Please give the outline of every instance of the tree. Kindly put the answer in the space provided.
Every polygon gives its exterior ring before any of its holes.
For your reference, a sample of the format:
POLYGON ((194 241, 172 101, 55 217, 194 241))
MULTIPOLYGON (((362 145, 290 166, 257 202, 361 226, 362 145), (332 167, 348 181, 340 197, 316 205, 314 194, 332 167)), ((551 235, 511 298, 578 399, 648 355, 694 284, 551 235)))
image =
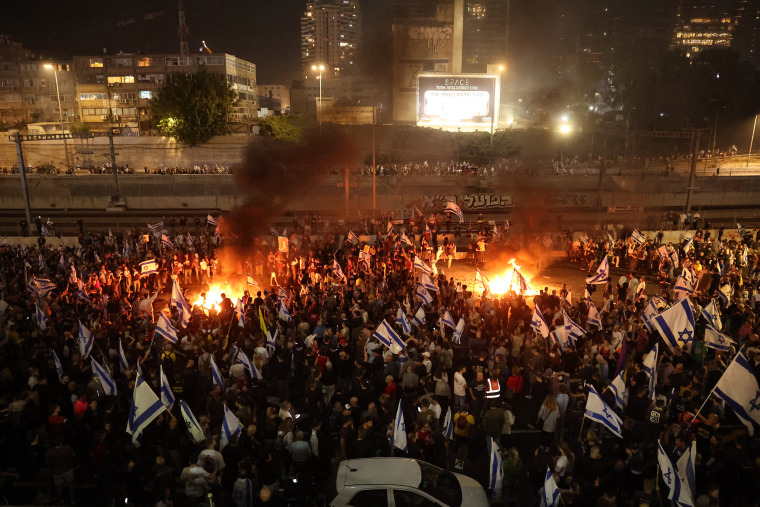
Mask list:
POLYGON ((79 121, 75 121, 70 123, 68 129, 71 135, 75 136, 88 134, 90 131, 90 127, 86 123, 79 121))
POLYGON ((157 128, 164 134, 172 137, 180 142, 191 146, 208 141, 213 136, 226 134, 228 119, 237 101, 236 95, 223 75, 209 72, 202 66, 197 73, 190 75, 179 73, 169 75, 166 83, 158 92, 157 97, 151 101, 157 128))
POLYGON ((270 137, 282 141, 295 142, 301 139, 302 129, 296 124, 292 117, 288 116, 271 116, 264 119, 260 122, 260 128, 259 132, 261 136, 270 137))

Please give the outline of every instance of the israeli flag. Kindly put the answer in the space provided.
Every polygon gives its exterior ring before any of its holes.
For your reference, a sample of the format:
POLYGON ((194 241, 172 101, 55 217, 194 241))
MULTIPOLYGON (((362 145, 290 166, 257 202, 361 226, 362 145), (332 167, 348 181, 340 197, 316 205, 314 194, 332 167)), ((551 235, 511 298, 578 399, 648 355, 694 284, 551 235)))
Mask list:
POLYGON ((593 302, 589 300, 588 303, 589 308, 587 318, 587 325, 591 325, 596 326, 598 330, 601 330, 603 326, 602 327, 601 317, 598 311, 593 302))
POLYGON ((499 447, 490 435, 488 438, 490 450, 489 469, 489 488, 491 491, 492 498, 497 498, 501 497, 503 476, 503 467, 501 453, 499 447))
POLYGON ((235 311, 238 315, 238 326, 244 329, 245 325, 245 313, 241 298, 238 298, 236 302, 235 311))
POLYGON ((642 370, 649 375, 649 387, 650 399, 654 400, 655 396, 655 391, 657 380, 657 370, 658 352, 659 344, 655 344, 651 351, 647 355, 644 359, 642 365, 642 370))
POLYGON ((672 264, 676 270, 679 266, 679 258, 677 250, 674 250, 670 253, 669 257, 672 264))
POLYGON ((664 451, 658 439, 658 464, 663 481, 669 490, 668 499, 674 501, 676 505, 683 506, 694 506, 694 502, 681 480, 670 459, 664 451))
POLYGON ((73 263, 70 268, 69 281, 69 283, 73 284, 77 284, 78 282, 78 278, 76 269, 73 263))
POLYGON ((432 270, 431 269, 420 257, 415 254, 414 259, 414 267, 415 269, 419 269, 424 273, 428 275, 432 274, 432 270))
POLYGON ((213 353, 210 357, 210 367, 212 380, 213 384, 220 387, 224 388, 224 380, 221 371, 217 365, 214 358, 213 353))
POLYGON ((456 329, 456 325, 451 315, 448 310, 446 310, 441 318, 441 324, 452 329, 456 329))
POLYGON ((664 312, 658 315, 651 320, 654 325, 671 349, 687 346, 694 339, 694 316, 691 304, 688 298, 683 298, 678 302, 664 312))
MULTIPOLYGON (((238 350, 234 353, 233 358, 234 360, 238 360, 248 371, 252 378, 259 380, 263 380, 263 376, 257 367, 253 363, 249 357, 242 350, 238 350)), ((276 339, 277 332, 275 336, 276 339)))
POLYGON ((643 244, 646 240, 642 233, 637 229, 636 229, 632 232, 631 237, 635 242, 639 244, 643 244))
POLYGON ((160 236, 163 232, 165 228, 164 227, 164 222, 162 221, 152 225, 148 224, 148 227, 154 237, 159 238, 160 236))
POLYGON ((183 328, 187 326, 192 315, 191 310, 183 295, 182 295, 178 280, 175 278, 173 282, 172 291, 170 301, 170 305, 175 306, 178 311, 180 319, 180 323, 183 328))
POLYGON ((217 223, 215 219, 209 214, 207 216, 207 225, 212 227, 216 227, 217 225, 217 223))
POLYGON ((464 221, 463 213, 461 209, 457 204, 452 201, 448 201, 448 202, 444 210, 445 213, 452 213, 458 217, 460 223, 464 221))
POLYGON ((452 339, 456 344, 461 344, 461 340, 464 330, 465 326, 465 322, 463 318, 460 318, 455 329, 453 334, 452 339))
POLYGON ((155 330, 155 334, 161 336, 172 343, 177 343, 178 339, 177 334, 177 329, 173 326, 169 320, 163 312, 159 312, 158 316, 158 320, 156 324, 155 330))
POLYGON ((431 280, 425 273, 422 273, 420 277, 420 283, 423 287, 429 291, 431 291, 438 292, 439 290, 438 286, 434 283, 431 280))
POLYGON ((143 262, 139 264, 140 268, 140 276, 147 276, 158 272, 158 264, 155 259, 151 259, 143 262))
POLYGON ((370 268, 371 270, 371 254, 368 252, 363 250, 359 252, 359 263, 364 263, 369 271, 370 268))
POLYGON ((402 232, 400 240, 402 243, 413 248, 414 248, 414 245, 410 239, 406 236, 405 232, 402 232))
POLYGON ((615 404, 618 409, 624 410, 627 405, 629 394, 626 388, 625 382, 623 378, 623 372, 621 371, 609 385, 609 389, 614 393, 615 397, 615 404))
POLYGON ((337 258, 333 260, 332 270, 335 277, 336 278, 340 281, 346 281, 346 278, 339 263, 338 264, 337 258))
POLYGON ((622 420, 609 408, 596 391, 592 385, 590 385, 584 416, 591 420, 602 424, 618 437, 622 439, 622 420))
POLYGON ((133 392, 133 399, 130 410, 127 427, 127 433, 131 434, 133 444, 139 447, 142 433, 146 427, 166 409, 162 403, 138 371, 133 392))
POLYGON ((385 318, 376 329, 372 336, 378 339, 382 343, 388 347, 391 348, 394 344, 399 347, 404 348, 406 345, 399 336, 387 322, 385 318))
POLYGON ((572 340, 573 343, 580 337, 586 334, 586 330, 581 327, 572 320, 564 309, 563 311, 564 324, 568 339, 572 340))
POLYGON ((44 314, 37 303, 35 303, 36 313, 36 318, 37 324, 40 330, 45 331, 46 329, 45 315, 44 314))
POLYGON ((163 365, 160 368, 160 381, 161 385, 160 389, 161 395, 161 401, 168 411, 171 411, 172 407, 176 400, 176 399, 169 383, 168 379, 163 371, 163 365))
POLYGON ((397 307, 396 323, 401 327, 404 334, 409 335, 411 332, 411 324, 408 319, 401 306, 397 307))
POLYGON ((191 234, 188 231, 186 239, 188 246, 193 246, 194 244, 194 240, 191 234))
POLYGON ((278 311, 278 316, 280 320, 287 322, 291 322, 292 318, 283 301, 281 299, 278 311))
POLYGON ((219 445, 220 451, 229 444, 230 439, 235 435, 239 435, 242 429, 242 425, 235 415, 225 404, 224 407, 224 417, 222 423, 222 427, 220 443, 219 445))
POLYGON ((694 293, 694 289, 692 285, 688 282, 686 280, 683 275, 678 277, 674 289, 675 292, 680 292, 685 293, 690 295, 694 293))
POLYGON ((360 239, 353 231, 349 230, 347 237, 348 240, 355 244, 359 244, 360 243, 360 239))
POLYGON ((94 345, 94 338, 89 330, 78 320, 79 328, 79 343, 80 351, 82 359, 85 359, 91 352, 94 345))
POLYGON ((131 252, 130 248, 129 243, 128 241, 125 241, 123 246, 122 255, 123 259, 128 259, 130 256, 131 252))
POLYGON ((662 245, 656 249, 658 254, 662 262, 669 258, 668 250, 666 245, 662 245))
POLYGON ((687 255, 693 247, 693 244, 694 238, 692 235, 687 241, 683 248, 684 253, 687 255))
POLYGON ((432 303, 433 299, 432 295, 428 291, 421 283, 419 282, 416 290, 416 294, 423 300, 423 304, 428 304, 432 303))
POLYGON ((426 316, 424 310, 422 306, 420 306, 414 316, 412 320, 413 324, 418 327, 422 326, 426 324, 426 316))
POLYGON ((403 413, 401 405, 401 401, 399 401, 397 412, 394 422, 394 427, 391 442, 392 447, 395 447, 404 452, 408 452, 406 427, 403 413))
POLYGON ((485 292, 489 291, 490 287, 490 281, 482 274, 478 268, 476 268, 475 281, 476 284, 480 285, 483 289, 485 292))
POLYGON ((449 440, 453 440, 454 426, 453 422, 452 417, 451 407, 448 407, 443 423, 442 428, 442 433, 445 438, 449 440))
POLYGON ((247 286, 252 286, 258 288, 260 288, 259 284, 249 275, 246 275, 246 282, 247 286))
POLYGON ((161 238, 161 241, 162 247, 171 249, 175 248, 171 241, 167 236, 162 234, 160 240, 161 238))
POLYGON ((278 299, 282 300, 285 299, 292 299, 291 295, 288 290, 281 286, 278 286, 278 299))
POLYGON ((568 290, 564 298, 564 302, 566 303, 568 307, 571 307, 572 305, 572 292, 568 290))
POLYGON ((41 225, 41 235, 47 237, 53 236, 52 235, 46 227, 45 225, 41 225))
POLYGON ((666 307, 664 300, 658 296, 654 296, 649 302, 645 308, 642 314, 642 321, 651 334, 654 330, 654 325, 652 319, 658 315, 660 308, 666 307))
POLYGON ((549 338, 558 344, 562 353, 564 353, 569 347, 575 345, 568 337, 567 332, 564 326, 556 328, 550 333, 549 338))
POLYGON ((728 307, 730 303, 730 300, 733 295, 733 288, 728 284, 726 284, 720 288, 718 292, 718 295, 725 306, 728 307))
POLYGON ((607 283, 609 280, 609 271, 610 273, 608 256, 605 255, 599 265, 594 275, 590 277, 586 278, 586 284, 594 284, 607 283))
POLYGON ((51 349, 56 369, 59 379, 59 381, 63 382, 64 371, 61 363, 60 360, 54 350, 51 349))
POLYGON ((206 441, 206 437, 203 432, 203 431, 194 415, 186 402, 182 400, 180 403, 181 411, 186 427, 196 444, 206 441))
POLYGON ((512 286, 518 294, 525 294, 529 287, 527 280, 522 274, 519 270, 513 267, 512 277, 511 284, 512 286))
POLYGON ((730 364, 714 388, 714 393, 724 400, 746 427, 750 435, 754 435, 755 426, 760 425, 760 389, 752 368, 741 351, 730 364))
POLYGON ((693 440, 690 445, 677 461, 675 467, 682 484, 682 490, 686 490, 689 494, 687 498, 693 501, 690 503, 680 503, 678 504, 684 506, 688 505, 694 507, 693 499, 696 498, 696 486, 695 463, 697 452, 696 445, 696 440, 693 440))
POLYGON ((743 228, 737 221, 736 226, 738 234, 741 238, 743 238, 745 234, 745 228, 743 228))
POLYGON ((729 351, 734 343, 733 340, 713 327, 709 324, 706 324, 705 331, 705 346, 720 351, 729 351))
POLYGON ((713 298, 709 304, 703 308, 701 315, 707 322, 711 327, 717 330, 722 330, 722 324, 719 310, 714 298, 713 298))
POLYGON ((395 230, 391 222, 389 220, 387 223, 386 235, 389 236, 395 234, 395 230))
POLYGON ((547 467, 541 501, 541 507, 557 507, 561 504, 560 491, 553 477, 551 470, 547 467))
POLYGON ((549 337, 550 331, 548 326, 542 314, 537 305, 534 306, 534 310, 531 321, 531 327, 536 332, 542 335, 545 339, 549 337))
POLYGON ((114 380, 107 370, 104 369, 94 358, 90 358, 91 362, 92 369, 95 375, 99 380, 103 388, 106 395, 115 396, 117 395, 117 388, 114 380))
POLYGON ((126 372, 129 368, 129 366, 123 347, 121 340, 119 338, 119 357, 118 357, 122 372, 126 372))

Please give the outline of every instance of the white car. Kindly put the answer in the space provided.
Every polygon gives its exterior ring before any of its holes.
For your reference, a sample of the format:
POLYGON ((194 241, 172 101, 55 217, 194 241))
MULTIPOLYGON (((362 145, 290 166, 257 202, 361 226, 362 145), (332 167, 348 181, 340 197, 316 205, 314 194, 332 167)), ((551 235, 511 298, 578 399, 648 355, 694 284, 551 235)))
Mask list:
POLYGON ((389 458, 346 459, 340 463, 336 472, 328 481, 327 504, 332 507, 479 507, 487 507, 489 503, 485 491, 478 482, 467 476, 447 471, 422 461, 408 458, 389 458))

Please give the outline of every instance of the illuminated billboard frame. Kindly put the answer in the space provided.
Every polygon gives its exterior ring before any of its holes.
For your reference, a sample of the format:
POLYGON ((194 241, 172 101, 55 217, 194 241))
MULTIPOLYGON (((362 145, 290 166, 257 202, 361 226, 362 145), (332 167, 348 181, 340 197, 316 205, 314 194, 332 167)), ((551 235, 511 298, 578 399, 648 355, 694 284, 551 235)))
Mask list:
POLYGON ((417 108, 416 125, 421 126, 451 128, 493 129, 498 123, 500 88, 498 75, 472 74, 453 75, 439 74, 422 74, 418 76, 417 95, 417 108))

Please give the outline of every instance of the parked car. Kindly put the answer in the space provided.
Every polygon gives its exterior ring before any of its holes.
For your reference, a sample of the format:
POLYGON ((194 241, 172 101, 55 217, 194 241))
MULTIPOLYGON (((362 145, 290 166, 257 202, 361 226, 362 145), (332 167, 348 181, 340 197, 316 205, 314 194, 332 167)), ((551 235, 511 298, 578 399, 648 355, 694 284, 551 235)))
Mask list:
POLYGON ((366 458, 342 461, 333 475, 328 480, 325 494, 326 504, 332 507, 469 507, 485 507, 489 505, 486 493, 478 482, 467 476, 450 472, 419 460, 404 458, 366 458))

